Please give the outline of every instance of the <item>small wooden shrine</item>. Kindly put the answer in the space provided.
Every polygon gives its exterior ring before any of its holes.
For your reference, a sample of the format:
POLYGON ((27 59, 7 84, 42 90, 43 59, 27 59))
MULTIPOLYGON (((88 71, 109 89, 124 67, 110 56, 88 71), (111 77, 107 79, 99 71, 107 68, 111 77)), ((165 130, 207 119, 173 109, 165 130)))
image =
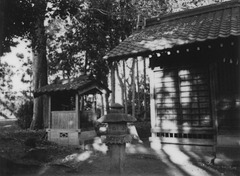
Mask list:
POLYGON ((149 62, 150 73, 151 119, 151 131, 152 135, 150 138, 151 146, 155 148, 161 148, 165 145, 188 146, 204 146, 219 152, 224 148, 228 147, 232 150, 236 150, 238 156, 239 152, 240 138, 240 83, 239 70, 240 52, 240 0, 234 0, 228 2, 220 3, 166 15, 146 20, 146 26, 142 29, 134 33, 106 55, 105 57, 110 62, 118 62, 131 59, 147 58, 149 62))
POLYGON ((109 95, 110 91, 106 86, 92 77, 88 76, 80 76, 80 77, 68 80, 60 80, 53 84, 47 85, 37 90, 34 94, 35 98, 42 95, 47 95, 48 99, 48 111, 47 115, 49 120, 48 123, 48 127, 47 131, 48 135, 48 140, 64 145, 79 145, 83 143, 87 140, 91 140, 96 134, 94 128, 94 124, 100 116, 105 114, 106 110, 106 104, 105 97, 109 95))

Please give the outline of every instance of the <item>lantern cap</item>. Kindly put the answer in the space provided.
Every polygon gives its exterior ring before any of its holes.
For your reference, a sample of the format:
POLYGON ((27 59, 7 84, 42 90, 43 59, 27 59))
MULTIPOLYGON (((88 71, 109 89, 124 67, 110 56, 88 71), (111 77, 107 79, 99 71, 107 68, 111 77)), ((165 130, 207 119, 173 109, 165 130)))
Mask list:
POLYGON ((110 105, 110 108, 113 109, 123 109, 124 108, 123 105, 122 105, 118 103, 114 103, 110 105))
POLYGON ((102 116, 99 120, 98 118, 98 122, 103 123, 107 123, 111 122, 109 123, 120 122, 132 122, 136 121, 136 118, 130 115, 122 113, 109 113, 109 114, 102 116))

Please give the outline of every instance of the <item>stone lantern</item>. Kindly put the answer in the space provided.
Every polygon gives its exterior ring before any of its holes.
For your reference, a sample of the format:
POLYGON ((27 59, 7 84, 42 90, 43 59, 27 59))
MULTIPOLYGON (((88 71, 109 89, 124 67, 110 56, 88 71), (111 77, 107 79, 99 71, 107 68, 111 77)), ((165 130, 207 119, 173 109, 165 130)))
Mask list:
POLYGON ((98 121, 102 123, 107 123, 108 125, 107 133, 105 142, 109 147, 110 159, 111 157, 110 166, 110 174, 116 175, 120 175, 123 171, 123 166, 125 158, 125 151, 126 143, 131 142, 132 138, 132 137, 129 133, 127 123, 136 121, 137 120, 133 117, 127 114, 123 113, 123 106, 117 103, 115 103, 110 106, 110 110, 108 114, 101 117, 98 121))

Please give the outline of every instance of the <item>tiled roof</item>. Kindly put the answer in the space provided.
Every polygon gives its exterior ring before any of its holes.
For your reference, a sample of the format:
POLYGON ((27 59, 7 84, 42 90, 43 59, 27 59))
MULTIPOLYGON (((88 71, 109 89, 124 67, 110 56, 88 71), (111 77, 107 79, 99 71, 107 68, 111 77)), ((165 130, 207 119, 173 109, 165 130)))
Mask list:
POLYGON ((235 1, 226 2, 198 8, 163 16, 158 18, 155 18, 147 20, 147 24, 145 29, 138 31, 134 33, 115 48, 108 53, 104 58, 108 59, 125 58, 129 57, 138 56, 144 53, 149 53, 153 51, 160 50, 169 49, 175 46, 193 43, 203 41, 210 40, 227 37, 232 35, 235 36, 240 36, 240 0, 233 0, 235 1))
POLYGON ((87 91, 95 89, 102 90, 102 89, 107 91, 108 93, 110 90, 100 82, 91 77, 84 75, 85 76, 80 76, 80 77, 67 80, 58 80, 57 83, 55 83, 48 85, 44 86, 40 88, 34 92, 34 97, 37 97, 41 95, 46 94, 63 91, 81 91, 82 94, 87 93, 84 91, 87 91))

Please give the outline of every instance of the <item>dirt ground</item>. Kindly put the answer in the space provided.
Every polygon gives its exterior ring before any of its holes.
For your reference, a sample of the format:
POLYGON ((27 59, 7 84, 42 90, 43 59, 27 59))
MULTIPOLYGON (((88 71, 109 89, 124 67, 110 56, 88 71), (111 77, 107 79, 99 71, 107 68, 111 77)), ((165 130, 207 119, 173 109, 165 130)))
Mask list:
MULTIPOLYGON (((101 175, 109 175, 110 163, 110 157, 106 145, 101 143, 100 139, 96 139, 93 145, 88 145, 84 151, 80 148, 58 146, 45 140, 44 135, 44 131, 28 131, 19 129, 15 122, 11 121, 6 122, 0 121, 0 176, 36 176, 58 176, 101 175)), ((239 166, 215 166, 209 163, 191 159, 196 158, 199 153, 186 153, 182 151, 170 150, 170 149, 163 152, 156 152, 149 148, 147 140, 142 143, 136 143, 128 144, 126 148, 126 157, 123 175, 150 176, 158 175, 165 176, 235 176, 240 175, 239 166)))

